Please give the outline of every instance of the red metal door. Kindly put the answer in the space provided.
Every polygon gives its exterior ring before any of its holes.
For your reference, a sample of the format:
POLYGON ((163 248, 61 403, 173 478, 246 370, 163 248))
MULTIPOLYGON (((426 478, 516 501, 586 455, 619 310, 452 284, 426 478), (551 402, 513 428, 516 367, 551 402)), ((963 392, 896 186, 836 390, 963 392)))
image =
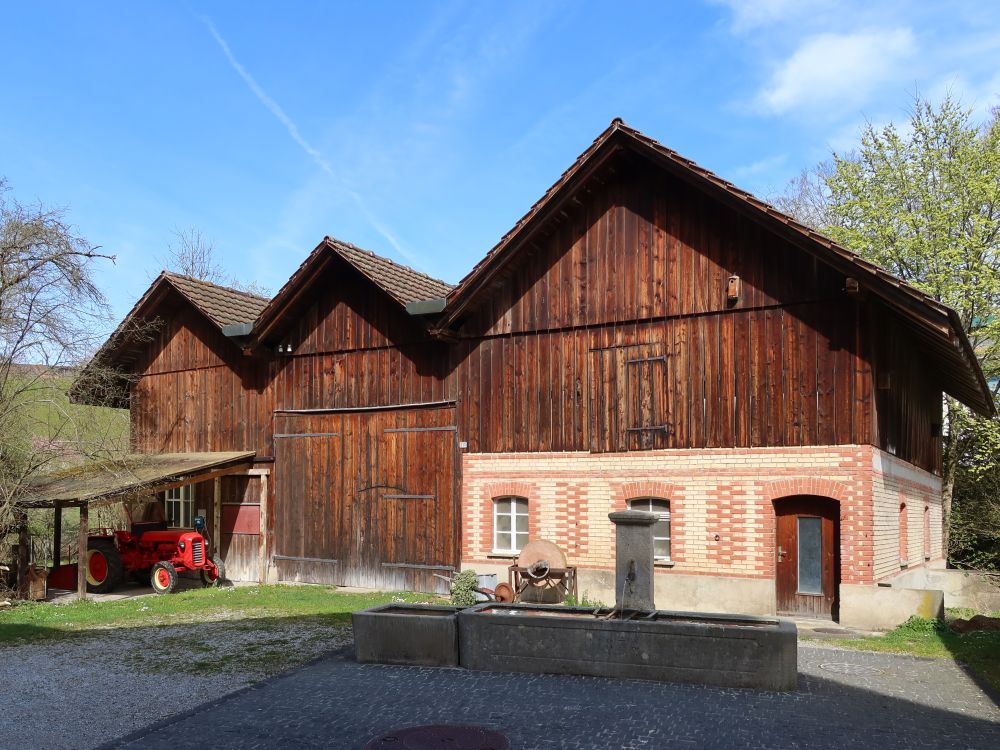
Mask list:
POLYGON ((779 614, 835 619, 837 615, 839 578, 839 506, 835 501, 817 497, 800 496, 775 502, 776 522, 776 607, 779 614))

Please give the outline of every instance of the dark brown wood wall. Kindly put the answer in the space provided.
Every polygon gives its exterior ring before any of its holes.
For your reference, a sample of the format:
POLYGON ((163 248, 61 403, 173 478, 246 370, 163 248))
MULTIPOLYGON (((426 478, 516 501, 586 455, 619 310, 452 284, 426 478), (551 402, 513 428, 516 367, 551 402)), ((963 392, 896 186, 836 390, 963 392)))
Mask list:
POLYGON ((612 179, 592 185, 588 196, 552 232, 534 242, 463 325, 467 338, 456 347, 455 378, 461 399, 460 422, 471 451, 617 451, 651 448, 732 447, 868 443, 873 419, 865 306, 844 293, 844 279, 808 255, 769 234, 755 224, 661 174, 624 164, 612 179), (727 299, 727 279, 738 275, 742 292, 734 303, 727 299))
POLYGON ((887 310, 873 303, 871 327, 875 415, 872 442, 887 452, 936 473, 940 473, 942 466, 941 428, 943 417, 942 387, 933 378, 934 368, 927 364, 917 341, 887 310))
POLYGON ((429 340, 420 323, 406 314, 397 303, 379 290, 346 263, 337 259, 319 280, 312 302, 303 309, 298 319, 281 337, 282 342, 294 350, 291 356, 278 356, 271 366, 274 409, 348 408, 434 402, 453 399, 448 369, 449 361, 447 345, 429 340))
POLYGON ((137 369, 141 376, 130 390, 130 416, 134 449, 143 452, 156 452, 257 450, 260 455, 270 455, 272 412, 267 363, 247 357, 183 299, 174 293, 166 307, 160 310, 161 327, 147 348, 147 357, 140 361, 137 369))
POLYGON ((257 450, 260 456, 274 455, 271 435, 274 409, 349 408, 457 400, 459 436, 472 452, 728 447, 873 443, 930 470, 939 469, 938 447, 922 437, 932 421, 938 392, 909 348, 896 348, 894 395, 873 396, 872 345, 876 331, 903 330, 892 314, 846 294, 842 276, 748 220, 652 168, 623 162, 614 173, 584 187, 576 202, 546 234, 538 233, 465 319, 457 344, 434 342, 394 302, 341 260, 333 261, 280 337, 294 352, 247 358, 193 311, 179 304, 144 365, 146 374, 135 389, 134 424, 144 450, 257 450), (742 291, 735 303, 726 299, 727 278, 738 275, 742 291))

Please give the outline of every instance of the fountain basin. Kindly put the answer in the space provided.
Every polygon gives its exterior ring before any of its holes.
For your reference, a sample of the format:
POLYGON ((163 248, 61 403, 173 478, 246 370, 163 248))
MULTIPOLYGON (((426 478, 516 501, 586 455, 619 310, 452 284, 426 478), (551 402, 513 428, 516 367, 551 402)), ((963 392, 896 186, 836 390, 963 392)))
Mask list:
POLYGON ((587 675, 784 691, 795 689, 797 681, 797 632, 794 623, 785 619, 734 615, 659 611, 618 611, 543 605, 485 603, 458 612, 460 665, 475 670, 587 675))
POLYGON ((461 608, 454 606, 413 604, 386 604, 352 614, 356 656, 358 662, 426 666, 455 666, 459 665, 457 613, 461 608))

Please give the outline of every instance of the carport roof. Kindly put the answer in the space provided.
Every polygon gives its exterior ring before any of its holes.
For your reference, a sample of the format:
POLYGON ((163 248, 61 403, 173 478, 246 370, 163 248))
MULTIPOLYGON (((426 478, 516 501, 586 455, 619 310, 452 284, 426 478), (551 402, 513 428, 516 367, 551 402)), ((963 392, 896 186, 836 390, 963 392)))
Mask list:
POLYGON ((205 480, 237 471, 245 464, 252 463, 255 451, 232 452, 169 453, 155 454, 130 454, 113 461, 88 463, 59 470, 42 476, 30 486, 23 507, 35 507, 78 506, 101 501, 110 501, 137 491, 160 491, 183 484, 205 480))

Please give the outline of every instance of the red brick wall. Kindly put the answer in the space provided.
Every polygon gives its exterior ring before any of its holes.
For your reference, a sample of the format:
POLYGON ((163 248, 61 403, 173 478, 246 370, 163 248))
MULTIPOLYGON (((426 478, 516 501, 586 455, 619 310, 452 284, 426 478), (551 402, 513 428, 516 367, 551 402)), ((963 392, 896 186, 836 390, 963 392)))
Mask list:
POLYGON ((664 575, 690 574, 769 579, 774 575, 774 500, 801 493, 829 497, 841 503, 841 583, 869 583, 898 571, 899 519, 881 512, 886 494, 895 493, 893 503, 898 514, 898 492, 919 496, 920 502, 909 502, 911 559, 923 561, 922 516, 925 501, 940 514, 940 479, 869 446, 834 446, 830 447, 679 450, 619 454, 561 453, 464 454, 463 459, 463 565, 490 564, 492 547, 492 498, 510 493, 528 498, 530 537, 553 540, 566 550, 570 564, 593 570, 613 570, 614 534, 607 513, 625 508, 630 497, 661 497, 671 502, 671 566, 663 566, 664 575), (888 571, 881 546, 893 539, 896 569, 888 571))

